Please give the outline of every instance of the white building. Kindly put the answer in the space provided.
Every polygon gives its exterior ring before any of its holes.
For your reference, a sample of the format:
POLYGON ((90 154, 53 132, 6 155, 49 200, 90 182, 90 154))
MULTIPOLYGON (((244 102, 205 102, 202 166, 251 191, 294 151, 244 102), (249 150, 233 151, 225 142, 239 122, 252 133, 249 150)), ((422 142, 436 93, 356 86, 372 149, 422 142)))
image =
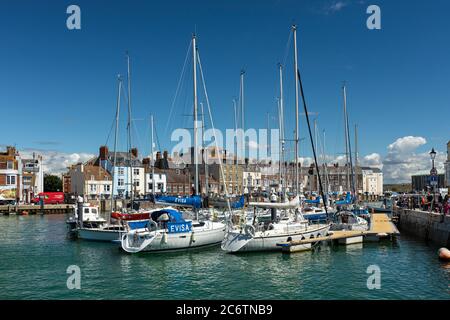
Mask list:
POLYGON ((23 186, 22 190, 23 196, 23 200, 28 203, 32 198, 37 196, 39 193, 44 192, 44 174, 42 164, 42 156, 33 153, 33 159, 22 159, 22 178, 23 186))
POLYGON ((244 169, 243 174, 243 179, 244 193, 250 193, 256 191, 258 191, 262 186, 262 176, 261 172, 257 171, 246 171, 246 169, 244 169))
POLYGON ((380 169, 363 167, 361 171, 362 171, 362 193, 369 195, 375 195, 379 196, 383 195, 383 174, 380 169))
POLYGON ((165 173, 158 172, 156 169, 153 177, 152 173, 150 169, 150 172, 145 173, 145 192, 146 194, 155 193, 165 193, 167 190, 167 177, 165 173), (155 189, 154 191, 152 190, 153 186, 154 183, 155 189), (153 179, 154 177, 154 181, 153 183, 153 179))
POLYGON ((112 182, 111 175, 106 170, 101 167, 92 165, 85 165, 80 163, 71 167, 68 174, 70 175, 71 181, 71 192, 82 195, 87 199, 106 199, 110 198, 112 187, 112 182))

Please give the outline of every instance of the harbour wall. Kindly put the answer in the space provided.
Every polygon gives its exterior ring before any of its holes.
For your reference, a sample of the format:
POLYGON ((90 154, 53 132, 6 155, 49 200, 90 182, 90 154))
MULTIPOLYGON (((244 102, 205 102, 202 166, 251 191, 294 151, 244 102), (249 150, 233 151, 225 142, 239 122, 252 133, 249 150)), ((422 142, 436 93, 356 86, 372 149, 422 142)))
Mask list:
POLYGON ((443 214, 417 210, 403 209, 397 209, 398 223, 399 229, 403 232, 411 234, 445 247, 450 248, 450 215, 445 216, 441 215, 443 214))

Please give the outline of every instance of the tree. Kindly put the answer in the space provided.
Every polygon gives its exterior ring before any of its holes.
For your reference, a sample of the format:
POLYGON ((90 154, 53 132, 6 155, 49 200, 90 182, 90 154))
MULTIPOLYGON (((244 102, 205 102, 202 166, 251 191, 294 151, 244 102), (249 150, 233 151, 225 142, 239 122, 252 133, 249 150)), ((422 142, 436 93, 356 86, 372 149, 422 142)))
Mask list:
POLYGON ((44 177, 44 192, 53 192, 62 191, 62 180, 58 176, 46 174, 44 177))

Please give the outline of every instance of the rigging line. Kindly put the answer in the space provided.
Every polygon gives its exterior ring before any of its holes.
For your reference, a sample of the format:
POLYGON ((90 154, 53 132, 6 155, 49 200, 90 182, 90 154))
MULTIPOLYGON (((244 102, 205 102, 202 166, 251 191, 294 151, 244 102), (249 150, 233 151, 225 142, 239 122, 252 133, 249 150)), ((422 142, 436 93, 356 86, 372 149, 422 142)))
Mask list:
MULTIPOLYGON (((209 118, 212 130, 213 130, 216 150, 219 151, 219 148, 217 140, 215 133, 216 132, 211 112, 210 104, 206 88, 201 61, 200 62, 200 57, 198 49, 197 50, 197 57, 199 68, 202 83, 205 95, 205 99, 207 104, 209 114, 209 118)), ((232 213, 230 202, 229 200, 228 187, 225 183, 225 176, 222 164, 223 161, 219 161, 219 165, 222 178, 222 181, 224 181, 224 190, 228 209, 230 213, 230 217, 228 217, 228 222, 230 225, 231 221, 230 219, 231 215, 231 211, 232 213)))
POLYGON ((117 116, 117 112, 116 110, 116 114, 112 122, 110 130, 107 136, 106 143, 105 141, 105 146, 109 145, 108 144, 109 139, 113 130, 115 122, 115 117, 117 116))
POLYGON ((320 175, 320 172, 317 160, 316 152, 314 144, 314 140, 312 135, 310 123, 309 116, 307 109, 306 101, 305 98, 302 83, 299 69, 297 69, 297 75, 299 82, 300 91, 303 103, 308 129, 312 147, 313 155, 314 155, 315 167, 316 167, 319 184, 320 193, 321 193, 323 201, 326 214, 328 217, 328 213, 326 203, 326 198, 325 198, 320 175))
POLYGON ((291 29, 288 39, 288 40, 286 44, 285 52, 283 60, 283 64, 281 65, 285 66, 286 64, 287 57, 289 52, 292 40, 292 37, 293 33, 291 29))
POLYGON ((176 90, 171 106, 168 119, 164 130, 165 136, 167 133, 168 127, 171 120, 172 115, 173 111, 178 95, 181 84, 184 77, 185 72, 187 63, 192 45, 192 41, 189 42, 188 50, 187 50, 183 66, 180 77, 178 81, 177 87, 176 90))

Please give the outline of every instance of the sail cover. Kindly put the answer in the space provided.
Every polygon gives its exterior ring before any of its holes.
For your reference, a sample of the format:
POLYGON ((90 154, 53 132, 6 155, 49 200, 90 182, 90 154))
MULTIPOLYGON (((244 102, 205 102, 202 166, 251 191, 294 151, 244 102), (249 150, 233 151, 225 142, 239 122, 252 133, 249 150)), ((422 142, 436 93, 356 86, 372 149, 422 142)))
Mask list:
POLYGON ((182 213, 176 210, 172 209, 162 209, 164 210, 160 210, 152 212, 151 217, 151 218, 153 221, 157 221, 159 217, 163 214, 168 214, 169 218, 170 218, 170 222, 177 223, 181 223, 185 222, 185 221, 182 216, 182 213))
POLYGON ((321 197, 319 196, 317 197, 315 198, 317 199, 311 200, 307 199, 306 201, 305 199, 305 203, 312 204, 319 204, 320 202, 321 197))
POLYGON ((347 192, 346 197, 344 200, 336 201, 335 203, 336 205, 340 205, 351 204, 352 202, 352 197, 350 192, 347 192))
POLYGON ((244 207, 245 200, 245 196, 243 195, 242 194, 239 200, 240 201, 234 201, 236 202, 231 203, 231 208, 234 209, 239 209, 244 207))
POLYGON ((180 197, 174 196, 169 196, 162 195, 158 196, 155 196, 155 202, 157 203, 161 203, 177 205, 182 206, 191 206, 195 208, 201 208, 202 206, 202 198, 199 196, 180 197))
POLYGON ((253 206, 263 208, 269 208, 286 209, 290 209, 298 207, 300 203, 299 198, 299 196, 296 196, 295 198, 288 202, 281 203, 273 202, 251 202, 250 201, 249 206, 253 206))

